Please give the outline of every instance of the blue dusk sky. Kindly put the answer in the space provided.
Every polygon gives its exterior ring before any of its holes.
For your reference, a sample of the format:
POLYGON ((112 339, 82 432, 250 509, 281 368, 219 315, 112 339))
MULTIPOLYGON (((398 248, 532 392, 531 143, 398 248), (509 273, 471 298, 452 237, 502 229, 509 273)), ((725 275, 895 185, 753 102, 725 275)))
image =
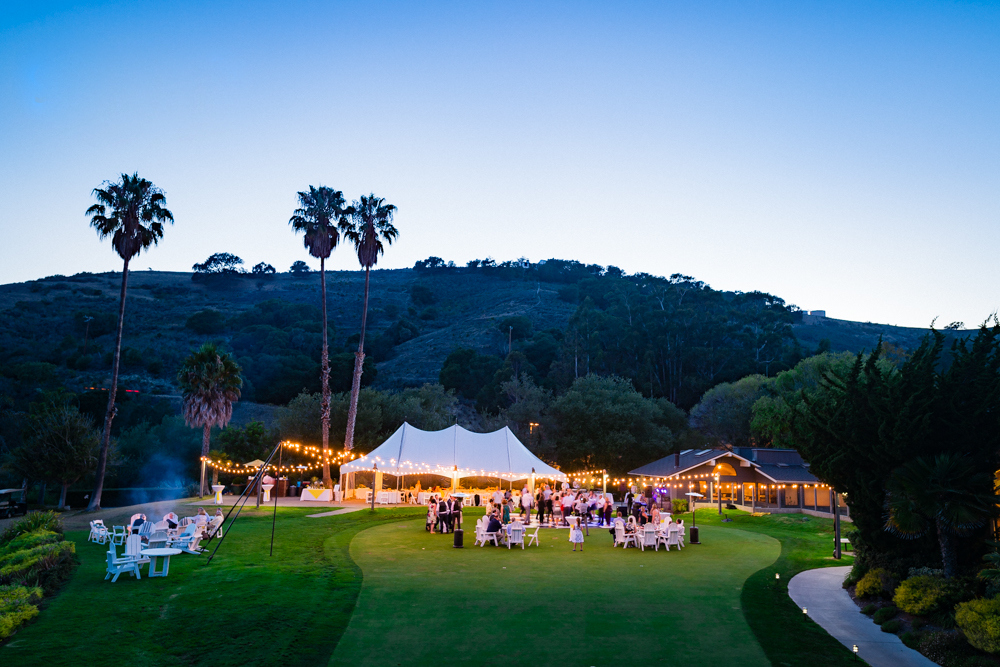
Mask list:
MULTIPOLYGON (((372 191, 398 206, 399 239, 378 266, 399 269, 433 254, 463 264, 471 258, 566 258, 662 275, 683 272, 720 289, 769 291, 805 309, 826 309, 831 317, 913 326, 960 320, 975 326, 1000 307, 996 260, 1000 237, 1000 2, 453 2, 58 2, 6 0, 0 11, 0 283, 121 268, 109 242, 100 242, 84 215, 94 186, 133 170, 162 187, 177 221, 159 245, 133 262, 135 269, 182 270, 220 250, 285 269, 306 253, 287 225, 299 190, 322 183, 344 191, 350 200, 372 191)), ((333 254, 331 269, 356 269, 354 255, 344 246, 333 254)))

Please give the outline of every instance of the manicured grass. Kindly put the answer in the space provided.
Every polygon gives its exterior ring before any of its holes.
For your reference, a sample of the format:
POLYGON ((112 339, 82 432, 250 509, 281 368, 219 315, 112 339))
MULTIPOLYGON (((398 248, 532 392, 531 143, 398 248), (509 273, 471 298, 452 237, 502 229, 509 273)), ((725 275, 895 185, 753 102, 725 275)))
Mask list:
MULTIPOLYGON (((756 518, 744 512, 725 511, 732 522, 725 524, 714 510, 698 510, 697 525, 766 534, 781 542, 781 555, 775 562, 751 575, 745 582, 741 596, 743 612, 759 643, 772 664, 778 667, 803 665, 848 666, 856 667, 862 662, 806 615, 788 596, 786 585, 797 572, 821 567, 851 565, 854 559, 847 556, 838 561, 832 558, 834 535, 832 520, 796 514, 774 514, 756 518), (776 572, 781 579, 775 579, 776 572)), ((843 523, 842 534, 851 528, 850 523, 843 523)), ((685 523, 692 523, 689 513, 685 523)))
POLYGON ((744 579, 779 557, 780 544, 764 535, 711 527, 702 532, 703 545, 670 552, 613 549, 607 529, 591 530, 583 553, 573 553, 566 530, 540 530, 541 546, 514 550, 493 547, 453 549, 450 536, 428 535, 419 521, 380 526, 356 535, 350 552, 365 574, 357 607, 330 665, 418 665, 435 664, 466 665, 564 664, 569 665, 659 664, 699 665, 736 664, 746 667, 770 664, 755 640, 739 606, 744 579))
MULTIPOLYGON (((105 546, 86 543, 86 532, 70 531, 82 563, 70 584, 44 607, 38 619, 0 648, 0 664, 268 665, 365 664, 522 664, 542 660, 552 664, 634 664, 857 665, 850 653, 802 613, 787 596, 787 581, 800 570, 851 562, 832 560, 832 521, 796 515, 756 517, 729 511, 734 521, 723 525, 711 510, 698 511, 703 544, 667 554, 612 549, 607 530, 592 530, 583 553, 572 553, 566 531, 541 530, 542 546, 513 553, 503 549, 473 547, 471 529, 464 550, 453 550, 451 537, 424 533, 421 508, 368 510, 322 519, 305 518, 316 509, 280 508, 274 558, 267 557, 271 512, 246 510, 210 567, 203 556, 174 557, 169 578, 103 582, 105 546)), ((474 509, 465 517, 469 529, 477 513, 474 509)))
POLYGON ((18 633, 0 651, 0 664, 187 665, 325 665, 349 618, 361 583, 360 572, 346 553, 352 537, 359 531, 377 524, 415 516, 423 511, 397 510, 364 511, 331 518, 311 519, 304 516, 317 510, 279 508, 274 557, 267 556, 271 527, 271 512, 245 510, 210 566, 205 556, 182 555, 172 558, 169 577, 137 580, 126 575, 113 584, 103 581, 105 546, 86 542, 87 532, 70 532, 67 537, 76 542, 81 565, 71 583, 43 609, 37 621, 18 633))

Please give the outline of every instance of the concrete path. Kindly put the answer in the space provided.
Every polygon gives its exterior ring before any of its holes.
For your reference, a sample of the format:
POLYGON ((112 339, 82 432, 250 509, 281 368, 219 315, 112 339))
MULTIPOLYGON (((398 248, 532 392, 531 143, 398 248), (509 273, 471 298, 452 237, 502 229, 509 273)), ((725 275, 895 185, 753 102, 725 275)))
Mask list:
POLYGON ((317 518, 340 515, 359 511, 368 508, 368 505, 357 505, 343 508, 327 512, 307 515, 307 518, 317 518))
POLYGON ((937 667, 935 663, 916 651, 906 647, 895 634, 882 632, 870 617, 863 615, 846 590, 841 586, 851 567, 821 568, 802 572, 792 578, 788 585, 789 596, 801 608, 807 608, 809 616, 832 636, 850 649, 855 643, 859 648, 858 656, 874 667, 937 667))

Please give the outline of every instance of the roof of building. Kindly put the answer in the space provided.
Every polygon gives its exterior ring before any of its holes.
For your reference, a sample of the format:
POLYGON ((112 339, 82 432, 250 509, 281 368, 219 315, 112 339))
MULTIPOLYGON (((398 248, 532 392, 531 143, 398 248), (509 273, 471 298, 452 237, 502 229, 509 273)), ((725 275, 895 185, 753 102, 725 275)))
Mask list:
POLYGON ((688 471, 722 458, 734 458, 743 462, 740 466, 755 468, 762 474, 776 482, 813 484, 819 480, 808 470, 808 466, 796 450, 781 450, 757 448, 738 448, 732 451, 721 448, 699 450, 685 450, 680 453, 679 465, 675 465, 677 458, 675 454, 668 456, 630 471, 632 475, 651 477, 669 477, 683 474, 688 471))

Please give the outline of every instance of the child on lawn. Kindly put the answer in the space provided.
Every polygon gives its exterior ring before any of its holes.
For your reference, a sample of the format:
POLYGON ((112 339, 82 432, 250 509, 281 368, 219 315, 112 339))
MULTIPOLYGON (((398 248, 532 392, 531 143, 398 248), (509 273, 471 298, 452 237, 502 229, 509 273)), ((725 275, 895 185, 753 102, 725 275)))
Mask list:
POLYGON ((570 541, 574 544, 573 551, 575 551, 578 543, 580 546, 581 553, 583 550, 584 537, 583 532, 580 527, 580 518, 574 518, 575 520, 571 519, 572 523, 570 529, 570 541))

